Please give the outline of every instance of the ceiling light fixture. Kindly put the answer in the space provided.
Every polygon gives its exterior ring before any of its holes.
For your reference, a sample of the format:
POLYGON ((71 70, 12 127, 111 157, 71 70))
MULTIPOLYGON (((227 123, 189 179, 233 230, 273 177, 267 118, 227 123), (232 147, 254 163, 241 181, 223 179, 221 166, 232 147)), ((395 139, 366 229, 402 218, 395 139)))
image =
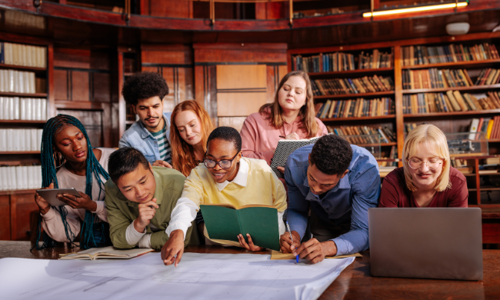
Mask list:
POLYGON ((452 3, 426 6, 421 6, 406 8, 395 9, 389 10, 369 12, 363 13, 363 17, 372 17, 383 16, 395 14, 407 13, 420 12, 432 10, 460 8, 467 6, 469 2, 460 2, 456 3, 452 3))

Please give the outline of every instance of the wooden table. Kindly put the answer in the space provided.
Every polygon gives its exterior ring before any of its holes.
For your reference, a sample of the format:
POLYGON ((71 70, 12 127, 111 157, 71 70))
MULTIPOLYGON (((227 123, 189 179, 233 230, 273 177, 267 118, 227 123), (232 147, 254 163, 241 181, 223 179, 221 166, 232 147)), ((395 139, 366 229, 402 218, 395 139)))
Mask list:
MULTIPOLYGON (((328 288, 319 299, 500 299, 500 250, 483 250, 484 274, 484 281, 462 281, 392 278, 370 277, 370 261, 369 252, 363 252, 363 258, 356 258, 354 263, 345 269, 340 275, 328 288)), ((57 259, 60 253, 74 252, 78 250, 65 247, 29 252, 30 243, 17 241, 0 241, 0 258, 7 257, 57 259)), ((209 253, 249 253, 239 249, 208 246, 187 247, 186 252, 209 253)), ((266 251, 256 253, 263 254, 270 254, 266 251)))

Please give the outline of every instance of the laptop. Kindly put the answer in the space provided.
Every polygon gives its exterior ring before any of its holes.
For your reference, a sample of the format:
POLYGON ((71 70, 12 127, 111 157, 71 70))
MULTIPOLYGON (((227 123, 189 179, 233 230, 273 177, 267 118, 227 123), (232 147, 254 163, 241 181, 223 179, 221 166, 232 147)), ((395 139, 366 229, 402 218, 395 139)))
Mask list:
POLYGON ((482 280, 483 276, 482 238, 481 208, 370 208, 368 212, 371 273, 374 276, 466 280, 482 280))

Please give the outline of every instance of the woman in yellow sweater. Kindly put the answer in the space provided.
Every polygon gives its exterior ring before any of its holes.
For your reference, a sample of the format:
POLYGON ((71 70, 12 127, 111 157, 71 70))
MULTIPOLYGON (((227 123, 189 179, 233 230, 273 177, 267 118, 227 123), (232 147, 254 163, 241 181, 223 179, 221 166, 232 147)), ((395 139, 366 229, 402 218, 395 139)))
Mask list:
MULTIPOLYGON (((193 169, 185 182, 183 193, 172 213, 171 221, 166 231, 170 238, 162 249, 162 259, 167 266, 173 263, 176 256, 176 264, 180 261, 183 251, 185 234, 195 216, 200 204, 229 204, 238 209, 242 206, 251 204, 273 206, 278 210, 279 230, 281 235, 285 231, 282 219, 282 215, 286 208, 286 193, 283 185, 272 170, 264 160, 254 159, 242 157, 241 150, 241 137, 235 129, 230 127, 219 127, 210 134, 207 143, 207 150, 204 160, 204 164, 193 169)), ((241 246, 252 251, 257 251, 263 249, 257 245, 254 245, 249 235, 247 243, 241 234, 238 238, 241 246)))

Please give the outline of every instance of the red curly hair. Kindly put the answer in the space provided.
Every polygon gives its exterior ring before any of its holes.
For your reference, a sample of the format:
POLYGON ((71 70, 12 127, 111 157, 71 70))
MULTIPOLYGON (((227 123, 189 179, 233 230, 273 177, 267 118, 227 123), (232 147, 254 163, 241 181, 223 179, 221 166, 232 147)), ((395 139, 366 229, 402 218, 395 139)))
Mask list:
POLYGON ((181 137, 178 129, 175 123, 176 116, 181 112, 190 110, 194 112, 200 121, 202 130, 202 137, 201 142, 203 146, 203 150, 206 151, 206 144, 209 135, 213 129, 213 125, 208 114, 196 101, 190 100, 186 100, 176 105, 172 113, 171 118, 170 142, 172 150, 172 162, 173 168, 179 171, 186 176, 190 175, 191 170, 197 166, 194 154, 194 150, 193 146, 189 144, 181 137))

